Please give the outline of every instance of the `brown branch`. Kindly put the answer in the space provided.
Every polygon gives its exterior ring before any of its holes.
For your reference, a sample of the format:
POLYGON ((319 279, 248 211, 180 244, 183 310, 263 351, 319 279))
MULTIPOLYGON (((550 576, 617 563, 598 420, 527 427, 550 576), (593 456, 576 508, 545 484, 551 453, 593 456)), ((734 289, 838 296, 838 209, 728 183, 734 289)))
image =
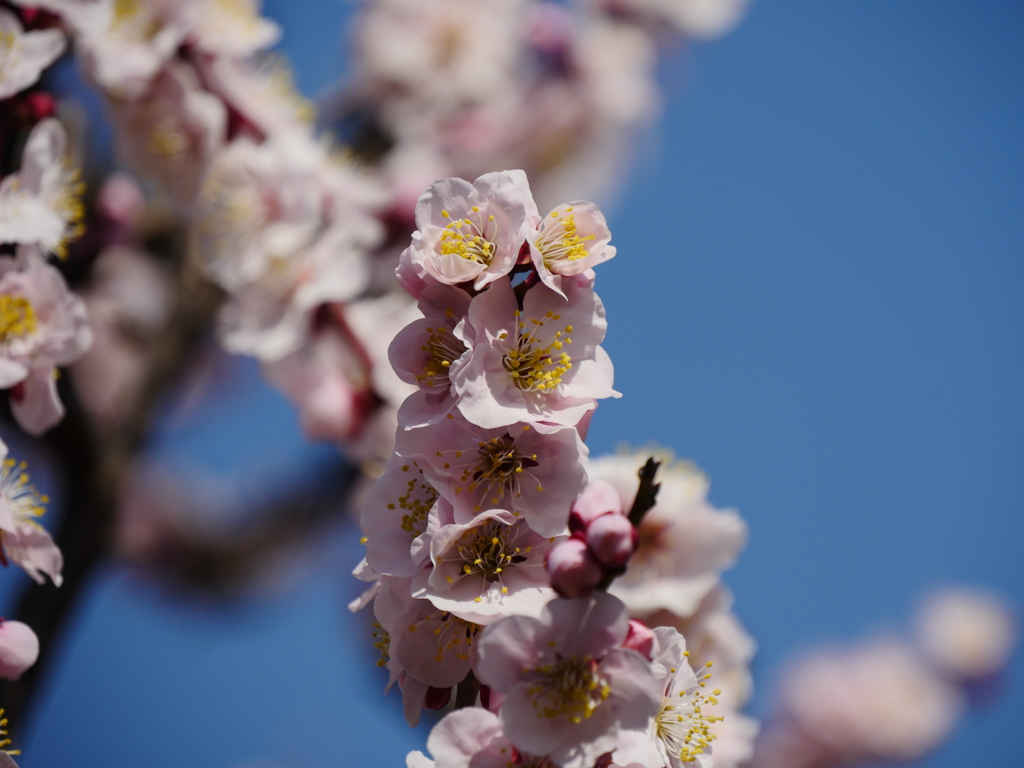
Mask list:
POLYGON ((138 397, 131 403, 120 426, 110 434, 98 435, 72 385, 73 374, 63 375, 57 385, 67 412, 62 422, 41 439, 63 475, 65 507, 60 525, 54 537, 64 556, 64 583, 59 589, 49 583, 31 585, 21 598, 13 615, 33 628, 40 640, 40 659, 17 681, 5 681, 0 688, 0 708, 4 708, 14 730, 24 728, 24 717, 50 667, 65 627, 93 571, 111 547, 118 494, 138 451, 147 440, 157 404, 175 384, 206 331, 221 299, 220 291, 203 280, 194 262, 181 254, 175 308, 165 327, 155 337, 148 348, 145 377, 138 397))

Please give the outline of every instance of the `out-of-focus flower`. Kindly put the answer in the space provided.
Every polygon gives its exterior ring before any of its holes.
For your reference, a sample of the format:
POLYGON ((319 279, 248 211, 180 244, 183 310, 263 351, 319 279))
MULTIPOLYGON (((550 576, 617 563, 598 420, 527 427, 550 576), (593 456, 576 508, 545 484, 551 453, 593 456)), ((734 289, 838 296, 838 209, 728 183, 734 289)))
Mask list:
MULTIPOLYGON (((661 486, 655 506, 645 515, 639 527, 639 547, 629 564, 626 574, 613 584, 611 591, 626 602, 632 615, 643 617, 659 609, 668 609, 678 616, 687 617, 696 611, 701 601, 718 582, 720 572, 732 565, 747 540, 747 526, 735 511, 712 508, 706 500, 709 485, 706 477, 688 462, 672 462, 672 456, 665 454, 659 476, 661 486)), ((636 473, 653 451, 639 450, 628 454, 599 457, 588 464, 590 478, 606 480, 617 489, 625 509, 630 506, 636 493, 636 473)))
POLYGON ((553 764, 567 768, 589 768, 601 755, 614 749, 623 732, 633 730, 645 733, 662 700, 660 688, 649 663, 634 651, 621 648, 628 634, 628 621, 623 603, 603 592, 589 598, 574 600, 557 599, 547 605, 539 619, 520 616, 507 617, 487 627, 477 642, 477 675, 481 681, 506 697, 498 714, 502 726, 513 746, 530 754, 547 757, 553 764))
POLYGON ((916 618, 916 637, 919 645, 927 657, 941 672, 958 681, 972 681, 988 677, 1004 668, 1014 647, 1017 634, 1016 622, 1008 605, 997 595, 986 591, 962 587, 944 589, 932 595, 921 605, 916 618))
POLYGON ((260 16, 260 0, 177 0, 169 4, 176 10, 176 16, 187 29, 189 41, 203 52, 227 58, 243 58, 270 47, 278 42, 281 36, 281 29, 275 22, 260 16))
POLYGON ((178 205, 189 210, 194 203, 211 159, 226 140, 227 114, 222 101, 202 89, 195 70, 186 62, 174 61, 162 68, 145 89, 132 98, 112 98, 112 114, 120 139, 118 146, 128 164, 142 175, 157 180, 167 190, 178 205))
POLYGON ((903 762, 920 758, 939 745, 949 733, 961 709, 962 701, 958 690, 936 674, 908 646, 896 640, 880 639, 846 650, 823 650, 799 659, 785 676, 776 711, 777 719, 769 723, 758 744, 755 763, 764 768, 806 768, 862 762, 903 762))
POLYGON ((31 628, 22 622, 9 620, 0 620, 0 677, 10 680, 17 680, 30 667, 35 663, 39 654, 39 640, 31 628))
POLYGON ((18 422, 30 434, 39 435, 51 428, 63 417, 64 410, 56 391, 56 368, 76 361, 92 344, 92 334, 86 322, 84 302, 70 291, 59 271, 44 263, 36 248, 21 246, 17 260, 0 256, 0 388, 12 388, 11 403, 13 413, 18 422))
POLYGON ((42 71, 62 54, 66 45, 64 36, 59 30, 51 29, 25 32, 16 15, 6 9, 0 8, 0 99, 5 99, 34 84, 38 79, 42 71))
POLYGON ((589 4, 614 10, 620 14, 628 14, 652 28, 667 24, 686 37, 701 39, 717 37, 730 31, 745 15, 750 0, 586 0, 589 4))
POLYGON ((0 529, 0 541, 4 565, 8 559, 22 567, 39 584, 45 583, 44 574, 49 577, 57 587, 62 583, 61 573, 63 562, 61 553, 47 532, 35 521, 45 513, 45 505, 50 500, 45 495, 41 495, 30 483, 26 462, 20 462, 8 457, 8 447, 0 441, 0 529))
POLYGON ((45 251, 65 255, 67 243, 80 235, 83 230, 82 221, 84 210, 80 199, 85 187, 80 181, 78 170, 70 167, 67 155, 68 136, 61 123, 52 117, 41 121, 32 129, 23 151, 21 168, 18 173, 6 176, 0 183, 0 242, 31 244, 37 244, 45 251))

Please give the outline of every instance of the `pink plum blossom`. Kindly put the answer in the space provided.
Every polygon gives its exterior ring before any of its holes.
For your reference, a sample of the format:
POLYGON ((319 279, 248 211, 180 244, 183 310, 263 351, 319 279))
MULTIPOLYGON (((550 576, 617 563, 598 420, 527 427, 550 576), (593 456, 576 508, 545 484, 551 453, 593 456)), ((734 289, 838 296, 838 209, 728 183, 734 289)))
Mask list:
POLYGON ((609 244, 611 237, 605 218, 595 204, 583 201, 561 204, 540 220, 535 231, 529 234, 530 248, 534 266, 543 282, 554 291, 561 293, 561 275, 579 275, 614 256, 617 249, 609 244))
POLYGON ((549 760, 524 754, 515 749, 504 734, 497 716, 486 709, 468 708, 451 712, 434 726, 427 741, 427 747, 434 760, 429 759, 420 752, 411 752, 407 758, 407 768, 508 768, 513 765, 519 768, 552 768, 549 760))
POLYGON ((68 136, 62 125, 55 118, 47 118, 37 123, 30 133, 23 150, 21 167, 18 173, 7 175, 0 183, 0 242, 31 244, 38 245, 42 250, 62 255, 66 254, 66 244, 80 235, 83 230, 82 221, 84 210, 80 199, 85 186, 81 183, 78 170, 71 167, 68 157, 68 136))
POLYGON ((524 422, 574 426, 596 405, 595 399, 619 395, 612 389, 613 367, 605 351, 599 346, 607 326, 603 304, 586 282, 572 281, 563 285, 565 298, 540 284, 527 291, 520 311, 510 282, 503 278, 472 300, 468 316, 455 332, 467 347, 469 352, 452 365, 450 376, 458 396, 458 408, 468 421, 488 429, 524 422))
POLYGON ((29 87, 37 81, 42 71, 62 54, 66 46, 63 33, 55 29, 49 29, 25 32, 17 16, 6 9, 0 9, 0 99, 5 99, 29 87))
MULTIPOLYGON (((449 373, 451 365, 465 353, 466 347, 454 333, 455 328, 468 312, 470 297, 468 293, 454 286, 432 285, 425 288, 419 297, 418 307, 424 316, 409 324, 396 335, 389 348, 389 360, 395 371, 402 380, 431 394, 449 395, 451 388, 449 373)), ((450 401, 445 396, 441 402, 450 401)))
POLYGON ((486 509, 503 509, 518 517, 522 516, 533 530, 544 536, 555 536, 564 532, 568 522, 569 510, 585 479, 584 463, 588 451, 574 428, 554 427, 542 432, 529 424, 517 423, 495 429, 477 427, 460 416, 453 415, 437 424, 400 432, 396 439, 396 450, 403 455, 421 455, 427 463, 435 484, 454 505, 456 522, 466 523, 486 509))
POLYGON ((436 507, 441 516, 440 525, 430 538, 430 555, 433 568, 419 573, 413 580, 413 596, 427 599, 436 607, 477 624, 485 625, 509 614, 539 616, 544 605, 555 597, 545 570, 545 558, 554 541, 532 531, 523 520, 517 520, 503 510, 487 510, 468 523, 460 525, 445 517, 445 503, 442 498, 436 507))
POLYGON ((61 553, 48 534, 36 520, 45 513, 45 505, 49 500, 30 484, 25 462, 18 462, 8 456, 7 446, 0 441, 0 540, 5 558, 19 565, 39 584, 45 583, 44 574, 49 577, 57 587, 62 583, 61 573, 63 562, 61 553))
POLYGON ((590 768, 599 756, 613 750, 625 731, 646 732, 662 701, 661 691, 650 664, 634 651, 620 648, 628 633, 628 620, 623 603, 603 592, 589 598, 573 600, 558 599, 548 603, 540 617, 509 616, 485 628, 478 641, 476 671, 479 680, 506 697, 498 715, 504 731, 515 748, 533 755, 548 757, 553 764, 567 768, 590 768))
POLYGON ((403 254, 398 270, 449 285, 471 282, 477 291, 510 272, 515 265, 535 208, 525 173, 521 171, 502 171, 483 175, 472 184, 456 177, 436 181, 420 198, 416 207, 416 231, 411 245, 403 254))
POLYGON ((133 99, 112 100, 111 113, 119 135, 118 148, 128 165, 142 175, 159 181, 178 205, 187 210, 194 205, 209 164, 226 140, 227 114, 224 105, 219 99, 202 89, 197 72, 184 61, 172 61, 158 72, 152 82, 133 99))
POLYGON ((36 662, 39 654, 39 641, 32 629, 24 623, 18 621, 0 620, 0 677, 9 680, 17 680, 30 667, 36 662))
POLYGON ((637 764, 650 768, 709 768, 713 765, 711 743, 715 738, 710 729, 712 723, 719 719, 706 713, 706 706, 715 704, 719 689, 706 690, 706 680, 712 676, 708 671, 710 663, 695 673, 688 662, 685 639, 674 628, 661 627, 654 629, 652 655, 654 669, 662 690, 662 698, 659 711, 645 732, 625 731, 612 758, 618 764, 637 764))
POLYGON ((24 429, 34 435, 42 434, 59 422, 65 412, 55 389, 56 367, 68 365, 78 359, 92 344, 92 334, 86 323, 84 302, 70 291, 59 271, 44 263, 35 249, 21 247, 17 260, 0 256, 0 388, 11 388, 11 406, 15 418, 24 429))
MULTIPOLYGON (((735 511, 716 509, 707 503, 708 482, 706 477, 690 463, 674 461, 665 453, 659 475, 661 486, 655 506, 647 512, 639 527, 639 543, 637 551, 630 560, 626 574, 613 583, 611 590, 629 606, 631 615, 643 616, 664 608, 681 617, 690 616, 718 582, 721 571, 731 566, 747 541, 747 526, 735 511)), ((631 505, 636 492, 637 472, 652 451, 638 450, 629 454, 600 457, 587 464, 591 478, 609 481, 618 490, 624 509, 631 505)))

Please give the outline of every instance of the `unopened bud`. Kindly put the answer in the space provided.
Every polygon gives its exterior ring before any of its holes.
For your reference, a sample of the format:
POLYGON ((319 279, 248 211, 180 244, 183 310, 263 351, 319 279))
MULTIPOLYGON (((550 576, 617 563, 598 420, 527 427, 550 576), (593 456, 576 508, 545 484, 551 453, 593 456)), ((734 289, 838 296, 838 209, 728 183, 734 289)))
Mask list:
POLYGON ((17 680, 30 667, 36 662, 39 652, 39 641, 32 629, 24 623, 16 621, 3 621, 0 625, 0 677, 10 680, 17 680))
POLYGON ((619 568, 624 566, 636 550, 638 539, 637 530, 623 514, 606 514, 597 518, 588 526, 586 540, 592 554, 601 564, 609 568, 619 568))
POLYGON ((563 597, 571 598, 584 597, 590 595, 603 576, 602 568, 591 556, 585 543, 577 539, 568 539, 555 546, 548 554, 547 566, 551 579, 551 587, 563 597))
POLYGON ((622 507, 620 497, 612 485, 605 481, 597 480, 589 483, 573 506, 572 515, 585 527, 602 515, 611 514, 622 515, 622 507))
POLYGON ((629 622, 628 634, 622 647, 633 649, 649 660, 652 659, 654 632, 642 622, 632 618, 629 622))

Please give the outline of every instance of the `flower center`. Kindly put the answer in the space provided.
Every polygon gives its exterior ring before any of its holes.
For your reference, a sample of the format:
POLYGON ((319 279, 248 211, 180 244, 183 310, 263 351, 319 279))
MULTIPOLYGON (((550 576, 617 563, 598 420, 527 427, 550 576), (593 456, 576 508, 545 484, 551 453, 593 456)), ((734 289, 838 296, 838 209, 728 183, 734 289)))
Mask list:
POLYGON ((373 645, 381 654, 381 658, 376 661, 376 666, 381 667, 385 667, 390 659, 390 634, 378 623, 374 621, 372 636, 374 640, 373 645))
POLYGON ((481 575, 484 581, 491 583, 501 580, 503 572, 513 566, 524 561, 531 550, 531 546, 517 547, 516 543, 522 533, 519 521, 510 526, 496 520, 490 520, 480 526, 465 533, 456 544, 458 554, 463 562, 462 571, 466 576, 481 575))
MULTIPOLYGON (((441 256, 453 255, 488 266, 495 255, 496 246, 491 239, 497 232, 489 233, 495 216, 491 215, 480 225, 468 218, 450 220, 440 237, 439 247, 441 256)), ((442 211, 442 217, 449 219, 451 215, 446 211, 442 211)), ((479 208, 473 205, 472 212, 479 212, 479 208)))
POLYGON ((84 220, 85 208, 82 199, 86 186, 81 180, 81 174, 79 169, 71 167, 69 163, 65 158, 59 182, 53 191, 50 202, 55 211, 60 214, 66 223, 64 234, 54 250, 55 254, 62 259, 67 258, 67 244, 81 236, 85 230, 84 220))
MULTIPOLYGON (((521 482, 525 478, 534 483, 538 492, 542 492, 543 488, 533 473, 529 471, 539 465, 536 454, 527 455, 518 452, 514 438, 507 434, 478 443, 477 461, 463 470, 460 479, 465 485, 456 486, 455 492, 460 493, 464 489, 470 493, 484 487, 484 500, 496 505, 502 503, 507 494, 517 498, 521 496, 521 482)), ((454 456, 461 459, 462 451, 457 451, 454 456)), ((476 504, 475 511, 481 511, 481 504, 476 504)))
MULTIPOLYGON (((681 691, 677 697, 665 698, 662 706, 655 720, 655 729, 657 737, 664 745, 668 754, 676 757, 683 762, 691 762, 709 749, 711 742, 717 737, 709 731, 710 724, 723 720, 721 716, 705 715, 702 711, 703 706, 717 704, 720 690, 716 689, 710 694, 705 694, 699 690, 681 691)), ((712 675, 708 674, 701 677, 698 685, 702 687, 712 675)))
MULTIPOLYGON (((568 335, 572 332, 572 326, 568 325, 551 335, 549 327, 545 332, 545 326, 551 321, 556 321, 562 317, 549 311, 542 319, 530 318, 531 329, 526 331, 526 323, 521 320, 517 321, 517 336, 514 346, 507 351, 503 359, 504 368, 512 378, 516 386, 523 391, 544 392, 552 390, 562 382, 562 377, 572 368, 571 357, 562 349, 565 345, 573 343, 568 335)), ((508 334, 503 333, 499 338, 504 340, 508 334)), ((521 316, 522 312, 516 311, 517 318, 521 316)))
POLYGON ((18 296, 0 295, 0 344, 6 344, 17 338, 23 338, 34 333, 37 327, 36 315, 30 302, 25 298, 18 296))
MULTIPOLYGON (((396 502, 387 503, 387 508, 393 510, 397 507, 407 513, 402 516, 400 527, 407 532, 417 535, 421 534, 425 531, 427 519, 430 510, 434 505, 439 494, 423 477, 423 471, 417 467, 417 476, 410 478, 406 483, 405 493, 397 498, 396 502)), ((407 472, 413 467, 409 465, 402 465, 402 471, 407 472)))
POLYGON ((541 665, 531 671, 532 682, 527 689, 539 718, 566 717, 571 723, 579 723, 590 717, 610 693, 610 685, 597 672, 597 663, 587 657, 580 658, 569 657, 550 664, 541 665))
POLYGON ((151 40, 160 31, 160 25, 140 0, 114 0, 110 30, 128 39, 142 42, 151 40))
POLYGON ((414 632, 426 622, 439 621, 440 625, 433 630, 433 634, 437 637, 437 653, 435 657, 435 662, 443 662, 446 653, 454 652, 459 660, 469 660, 473 642, 484 627, 457 617, 446 611, 438 611, 428 616, 418 623, 408 626, 408 632, 414 632))
POLYGON ((28 473, 24 471, 27 467, 27 462, 23 461, 19 463, 14 459, 6 458, 0 467, 0 494, 5 498, 11 509, 15 522, 30 522, 43 515, 46 511, 45 506, 49 501, 48 496, 39 494, 35 487, 31 485, 28 473))
POLYGON ((550 219, 545 219, 535 245, 541 253, 546 266, 557 262, 574 261, 585 258, 590 255, 585 246, 584 242, 595 239, 593 234, 582 238, 578 234, 574 216, 571 212, 574 208, 570 206, 565 209, 566 215, 557 210, 551 212, 550 219))
MULTIPOLYGON (((416 376, 418 382, 431 386, 439 384, 448 385, 449 381, 449 369, 452 363, 459 359, 466 351, 466 346, 452 332, 447 326, 442 325, 435 328, 427 327, 427 332, 431 334, 420 350, 430 354, 429 360, 424 368, 423 374, 416 376)), ((450 308, 448 312, 453 314, 450 308)))

